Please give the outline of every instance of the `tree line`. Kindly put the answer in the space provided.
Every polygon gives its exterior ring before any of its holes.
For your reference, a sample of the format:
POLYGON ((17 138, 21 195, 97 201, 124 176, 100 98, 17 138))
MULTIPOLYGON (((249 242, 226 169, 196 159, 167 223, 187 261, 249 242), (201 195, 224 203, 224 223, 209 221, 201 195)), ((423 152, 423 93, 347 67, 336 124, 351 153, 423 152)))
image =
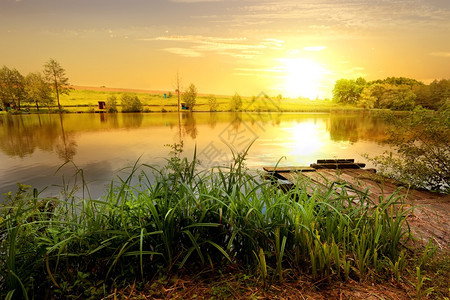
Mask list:
POLYGON ((341 79, 336 82, 333 91, 333 100, 339 103, 356 105, 365 109, 380 108, 385 108, 393 110, 412 110, 419 107, 436 110, 443 106, 446 102, 450 101, 450 79, 435 80, 428 85, 414 79, 402 77, 388 77, 382 80, 368 81, 361 77, 355 80, 351 79, 341 79))
POLYGON ((59 110, 61 110, 60 99, 60 94, 68 94, 70 89, 65 70, 55 59, 49 59, 44 65, 43 73, 37 72, 32 72, 24 77, 16 68, 11 69, 5 66, 0 69, 0 108, 3 110, 20 110, 22 103, 32 103, 36 105, 37 110, 39 110, 39 105, 43 105, 49 107, 53 105, 56 99, 59 110))

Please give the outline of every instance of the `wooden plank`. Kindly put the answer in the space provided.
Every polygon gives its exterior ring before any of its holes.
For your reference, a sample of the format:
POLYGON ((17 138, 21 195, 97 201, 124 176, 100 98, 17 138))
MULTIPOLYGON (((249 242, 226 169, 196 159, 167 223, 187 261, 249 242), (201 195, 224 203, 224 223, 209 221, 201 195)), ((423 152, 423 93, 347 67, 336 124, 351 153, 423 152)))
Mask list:
POLYGON ((349 175, 355 178, 355 180, 359 180, 367 184, 372 186, 376 186, 373 192, 377 191, 379 195, 389 195, 395 192, 399 187, 392 182, 392 180, 378 176, 374 173, 369 171, 361 170, 345 170, 344 172, 349 175))
POLYGON ((316 169, 359 169, 365 167, 365 164, 363 163, 326 163, 316 164, 314 163, 309 166, 316 169))
POLYGON ((296 166, 280 167, 274 167, 266 166, 262 168, 267 172, 310 172, 316 171, 316 169, 306 166, 302 166, 294 167, 296 166))
POLYGON ((326 190, 326 186, 323 185, 316 181, 310 179, 310 178, 304 175, 309 174, 315 174, 314 172, 300 173, 288 172, 290 173, 280 173, 280 174, 284 179, 289 181, 301 189, 306 187, 306 193, 310 196, 315 193, 316 190, 318 189, 322 191, 326 190))
POLYGON ((353 159, 318 159, 317 162, 317 164, 330 163, 354 163, 355 160, 353 159))
MULTIPOLYGON (((368 191, 370 199, 378 204, 379 196, 388 197, 393 193, 398 190, 399 186, 392 180, 376 175, 376 170, 372 169, 345 169, 341 168, 323 169, 318 169, 314 172, 297 172, 298 168, 290 167, 293 171, 278 172, 278 170, 273 168, 268 170, 275 170, 272 174, 276 175, 279 179, 287 180, 300 189, 304 189, 307 194, 311 196, 318 192, 328 192, 331 186, 334 182, 343 183, 347 186, 353 187, 357 190, 364 191, 368 191)), ((405 206, 414 205, 419 205, 408 215, 408 220, 411 231, 418 237, 424 240, 432 239, 442 248, 450 248, 450 223, 445 221, 450 218, 450 195, 444 195, 418 190, 414 190, 405 188, 399 192, 399 195, 406 195, 405 202, 405 206)), ((346 189, 345 193, 349 196, 348 201, 358 202, 358 193, 351 189, 346 189)), ((338 184, 333 186, 335 193, 340 193, 344 192, 342 185, 338 184)), ((290 190, 293 186, 289 184, 283 185, 279 187, 284 190, 290 190)))

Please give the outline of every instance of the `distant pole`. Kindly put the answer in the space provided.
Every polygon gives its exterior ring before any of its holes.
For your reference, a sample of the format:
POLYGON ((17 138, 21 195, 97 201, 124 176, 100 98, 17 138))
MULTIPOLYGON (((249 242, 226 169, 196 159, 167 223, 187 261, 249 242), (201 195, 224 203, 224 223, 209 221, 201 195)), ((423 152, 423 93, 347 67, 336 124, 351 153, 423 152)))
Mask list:
POLYGON ((180 112, 180 81, 179 74, 177 71, 176 84, 176 89, 178 101, 178 107, 177 111, 180 112))
POLYGON ((179 137, 180 143, 182 143, 181 126, 181 121, 180 106, 181 108, 180 101, 180 81, 179 72, 177 72, 176 83, 176 89, 178 101, 177 109, 178 113, 178 119, 179 137))

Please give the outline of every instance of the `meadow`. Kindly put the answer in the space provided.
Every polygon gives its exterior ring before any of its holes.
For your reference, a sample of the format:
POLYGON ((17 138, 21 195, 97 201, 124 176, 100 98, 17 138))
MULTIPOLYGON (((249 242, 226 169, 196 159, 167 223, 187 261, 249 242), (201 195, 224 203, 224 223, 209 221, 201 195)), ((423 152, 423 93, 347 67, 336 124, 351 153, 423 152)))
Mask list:
MULTIPOLYGON (((120 112, 120 100, 123 94, 129 94, 138 97, 142 103, 144 112, 177 111, 177 97, 175 93, 166 93, 167 98, 164 98, 164 92, 148 92, 132 90, 128 91, 124 90, 103 88, 89 89, 80 87, 72 90, 68 95, 61 95, 61 104, 68 112, 89 112, 98 111, 98 101, 106 101, 109 96, 116 96, 120 112)), ((362 110, 356 106, 348 105, 338 104, 328 100, 310 100, 306 98, 296 98, 298 99, 286 98, 278 99, 275 97, 253 96, 255 97, 242 97, 242 110, 251 111, 274 111, 297 112, 328 112, 338 110, 362 110)), ((216 95, 217 103, 216 111, 231 111, 230 105, 232 96, 216 95)), ((208 95, 199 94, 196 99, 196 104, 193 111, 211 111, 208 102, 208 95)))

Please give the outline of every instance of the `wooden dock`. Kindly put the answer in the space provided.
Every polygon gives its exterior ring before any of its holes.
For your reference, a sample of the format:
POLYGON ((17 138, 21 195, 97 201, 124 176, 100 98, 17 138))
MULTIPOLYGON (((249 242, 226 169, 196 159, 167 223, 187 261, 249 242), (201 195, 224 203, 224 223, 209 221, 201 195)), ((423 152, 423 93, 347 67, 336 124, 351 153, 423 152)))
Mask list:
POLYGON ((352 159, 327 159, 318 161, 309 166, 275 167, 262 167, 269 177, 282 182, 280 186, 286 191, 295 186, 305 189, 309 196, 315 193, 327 191, 332 187, 337 193, 341 193, 344 185, 347 194, 357 196, 358 191, 366 192, 368 196, 374 203, 378 203, 380 197, 387 197, 396 192, 404 197, 405 205, 415 207, 408 219, 409 224, 415 236, 424 240, 433 239, 441 249, 450 249, 450 195, 435 193, 419 190, 414 190, 399 186, 391 180, 377 174, 375 169, 366 169, 364 163, 357 163, 352 159))

